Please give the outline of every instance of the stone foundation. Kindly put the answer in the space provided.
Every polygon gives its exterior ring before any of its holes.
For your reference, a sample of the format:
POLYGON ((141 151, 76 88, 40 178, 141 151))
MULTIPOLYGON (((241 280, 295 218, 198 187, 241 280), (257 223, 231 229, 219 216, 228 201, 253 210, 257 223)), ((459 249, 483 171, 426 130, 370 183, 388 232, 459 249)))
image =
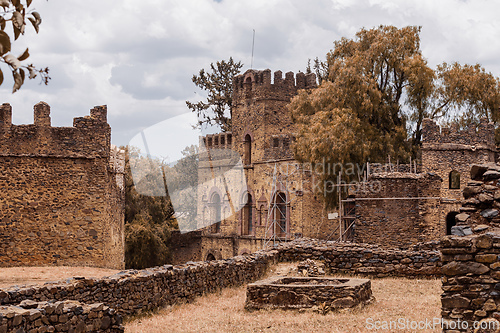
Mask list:
POLYGON ((335 309, 350 308, 367 303, 372 299, 371 282, 367 279, 347 279, 312 277, 286 277, 278 276, 247 285, 247 296, 245 308, 250 310, 261 309, 297 309, 310 308, 323 304, 335 309))

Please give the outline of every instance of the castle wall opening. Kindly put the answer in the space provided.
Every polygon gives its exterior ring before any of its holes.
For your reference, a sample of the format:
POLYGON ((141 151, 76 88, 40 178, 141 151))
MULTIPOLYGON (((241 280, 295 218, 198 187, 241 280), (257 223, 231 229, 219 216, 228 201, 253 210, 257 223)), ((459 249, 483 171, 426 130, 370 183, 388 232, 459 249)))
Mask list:
POLYGON ((449 189, 460 189, 460 173, 457 171, 456 170, 452 170, 449 174, 449 189))
POLYGON ((451 235, 451 231, 452 227, 456 225, 456 215, 458 215, 458 212, 451 212, 447 214, 446 219, 446 235, 451 235))

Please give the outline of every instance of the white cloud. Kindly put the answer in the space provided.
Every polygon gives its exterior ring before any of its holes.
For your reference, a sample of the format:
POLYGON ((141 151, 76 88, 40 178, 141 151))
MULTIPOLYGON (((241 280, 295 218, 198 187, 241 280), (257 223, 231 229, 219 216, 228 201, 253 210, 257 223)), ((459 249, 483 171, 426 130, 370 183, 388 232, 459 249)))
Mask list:
POLYGON ((39 86, 37 81, 28 83, 15 95, 10 94, 12 81, 8 74, 0 90, 4 101, 14 105, 14 121, 18 123, 32 123, 32 106, 42 99, 52 105, 53 124, 70 126, 74 117, 85 115, 93 105, 107 104, 115 143, 124 144, 140 129, 187 110, 183 100, 194 98, 197 89, 191 81, 191 76, 212 62, 232 56, 249 68, 251 60, 252 30, 256 30, 254 68, 288 71, 305 70, 308 58, 323 57, 333 46, 333 41, 343 37, 352 38, 361 27, 369 28, 383 24, 422 26, 421 40, 423 53, 433 67, 442 62, 481 63, 496 76, 500 76, 500 63, 497 59, 500 52, 500 41, 497 37, 500 25, 496 17, 500 5, 494 1, 427 0, 411 1, 387 0, 326 0, 307 2, 296 0, 254 1, 170 0, 116 1, 90 0, 84 2, 64 1, 42 1, 34 2, 43 19, 38 36, 29 28, 27 34, 16 42, 15 54, 20 53, 29 45, 31 56, 30 61, 39 66, 50 67, 52 79, 48 87, 39 86))

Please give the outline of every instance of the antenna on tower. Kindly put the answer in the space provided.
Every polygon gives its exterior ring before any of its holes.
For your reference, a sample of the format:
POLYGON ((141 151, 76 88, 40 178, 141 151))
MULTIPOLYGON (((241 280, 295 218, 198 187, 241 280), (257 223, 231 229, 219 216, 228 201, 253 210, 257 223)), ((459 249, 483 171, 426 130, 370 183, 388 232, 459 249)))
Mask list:
POLYGON ((255 34, 255 29, 253 29, 253 37, 252 48, 251 63, 251 69, 253 69, 253 60, 254 50, 255 34))

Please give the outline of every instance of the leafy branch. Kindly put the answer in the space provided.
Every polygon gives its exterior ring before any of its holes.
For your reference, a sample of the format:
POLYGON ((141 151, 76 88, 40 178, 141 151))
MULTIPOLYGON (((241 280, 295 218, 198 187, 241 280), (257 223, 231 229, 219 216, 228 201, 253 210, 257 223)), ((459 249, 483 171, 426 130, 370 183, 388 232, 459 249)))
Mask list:
MULTIPOLYGON (((42 21, 40 14, 33 10, 28 10, 32 3, 32 0, 26 0, 24 3, 19 0, 0 0, 0 6, 3 10, 3 12, 0 11, 0 62, 8 65, 12 73, 14 81, 13 93, 20 89, 24 82, 26 77, 26 73, 29 73, 28 78, 33 79, 39 75, 42 81, 46 86, 50 79, 48 67, 38 69, 32 64, 23 66, 22 61, 24 61, 30 56, 28 48, 19 56, 16 56, 11 53, 12 49, 12 43, 25 33, 26 21, 30 22, 37 33, 39 32, 39 27, 42 21), (7 26, 12 26, 13 39, 6 31, 7 26)), ((4 82, 4 74, 0 68, 0 85, 4 82)))

